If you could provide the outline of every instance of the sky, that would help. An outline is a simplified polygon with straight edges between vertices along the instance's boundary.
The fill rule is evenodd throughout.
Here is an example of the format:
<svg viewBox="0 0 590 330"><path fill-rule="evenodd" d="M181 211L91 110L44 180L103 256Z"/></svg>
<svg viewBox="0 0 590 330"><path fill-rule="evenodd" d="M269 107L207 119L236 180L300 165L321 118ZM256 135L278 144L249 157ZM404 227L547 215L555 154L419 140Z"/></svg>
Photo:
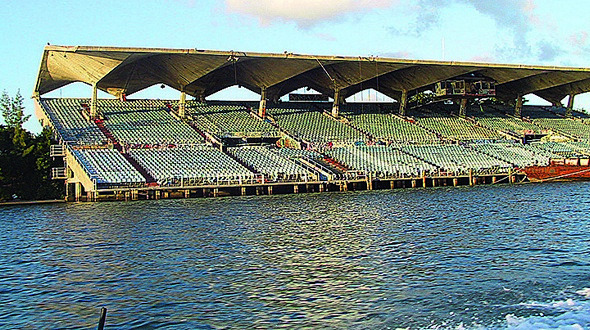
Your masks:
<svg viewBox="0 0 590 330"><path fill-rule="evenodd" d="M72 1L64 0L0 0L0 89L13 96L19 90L25 98L26 113L33 115L24 127L37 133L41 128L34 117L31 97L34 88L44 46L48 43L58 45L182 48L280 53L284 52L317 55L373 56L399 58L583 67L590 67L589 58L590 2L577 0L450 0L442 1L420 0L128 0ZM91 87L77 83L46 96L91 97ZM168 88L162 89L156 86L130 96L150 98L178 98L179 92ZM256 98L234 87L210 98ZM590 109L590 95L584 94L576 97L575 108ZM540 99L529 97L529 103L542 103Z"/></svg>

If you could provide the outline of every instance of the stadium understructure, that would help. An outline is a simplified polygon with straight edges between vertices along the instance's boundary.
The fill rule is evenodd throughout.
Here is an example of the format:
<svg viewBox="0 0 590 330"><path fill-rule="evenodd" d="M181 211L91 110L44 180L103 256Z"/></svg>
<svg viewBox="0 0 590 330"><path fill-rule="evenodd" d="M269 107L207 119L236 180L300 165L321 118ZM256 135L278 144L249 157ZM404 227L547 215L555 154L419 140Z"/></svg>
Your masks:
<svg viewBox="0 0 590 330"><path fill-rule="evenodd" d="M266 194L467 185L517 182L527 178L518 168L536 164L548 164L550 159L570 157L588 158L590 154L590 117L573 109L575 95L590 91L590 69L580 68L411 60L367 57L316 56L286 53L278 54L177 49L47 46L44 51L34 95L37 116L43 125L51 127L58 144L52 147L52 157L63 157L65 166L53 169L53 178L65 180L67 199L77 201L124 200ZM236 85L260 94L260 101L211 101L208 97L223 89ZM134 93L160 83L179 90L180 97L174 100L132 99ZM92 86L92 94L85 98L50 98L43 95L74 82L82 82ZM391 98L391 102L345 102L346 98L367 89L373 89ZM552 106L523 105L523 95L534 94L548 101ZM319 94L293 94L300 88L314 89ZM112 99L97 98L98 90L113 94ZM560 102L568 96L567 106Z"/></svg>

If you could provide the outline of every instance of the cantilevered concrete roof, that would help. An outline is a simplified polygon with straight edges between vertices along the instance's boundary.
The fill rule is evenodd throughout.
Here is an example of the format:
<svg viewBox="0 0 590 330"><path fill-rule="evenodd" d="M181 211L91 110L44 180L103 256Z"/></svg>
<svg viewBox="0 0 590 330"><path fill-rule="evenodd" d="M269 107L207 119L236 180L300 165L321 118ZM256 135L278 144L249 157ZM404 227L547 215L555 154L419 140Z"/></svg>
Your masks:
<svg viewBox="0 0 590 330"><path fill-rule="evenodd" d="M41 95L74 82L87 83L114 95L122 93L129 95L156 84L164 84L196 97L206 97L229 86L238 85L260 94L264 88L268 99L276 99L302 87L309 87L333 98L335 90L340 90L340 97L350 96L361 90L371 88L398 100L403 90L410 92L427 88L439 81L467 74L481 75L496 80L497 97L504 99L514 99L519 95L533 93L553 103L559 103L566 95L590 92L590 68L582 68L441 61L415 60L374 57L315 56L289 53L281 54L187 49L132 48L81 46L45 46L34 94Z"/></svg>

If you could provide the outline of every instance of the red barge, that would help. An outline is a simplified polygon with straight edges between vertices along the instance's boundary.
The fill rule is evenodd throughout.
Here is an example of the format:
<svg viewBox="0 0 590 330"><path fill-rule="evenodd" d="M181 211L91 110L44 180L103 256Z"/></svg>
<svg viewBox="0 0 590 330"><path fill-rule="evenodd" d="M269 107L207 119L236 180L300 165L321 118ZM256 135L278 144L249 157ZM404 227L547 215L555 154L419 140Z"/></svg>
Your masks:
<svg viewBox="0 0 590 330"><path fill-rule="evenodd" d="M543 166L530 166L520 169L525 172L530 182L557 181L572 181L581 180L590 181L590 159L582 158L583 159L576 158L574 159L561 159L551 160L549 165Z"/></svg>

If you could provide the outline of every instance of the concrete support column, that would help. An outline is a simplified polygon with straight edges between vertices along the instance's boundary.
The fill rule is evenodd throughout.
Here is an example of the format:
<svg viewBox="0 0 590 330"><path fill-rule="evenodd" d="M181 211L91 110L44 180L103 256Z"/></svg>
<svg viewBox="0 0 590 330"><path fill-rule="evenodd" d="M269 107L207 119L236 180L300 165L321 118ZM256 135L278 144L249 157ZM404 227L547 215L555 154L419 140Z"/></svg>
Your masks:
<svg viewBox="0 0 590 330"><path fill-rule="evenodd" d="M319 192L324 192L324 187L323 183L320 183L319 186Z"/></svg>
<svg viewBox="0 0 590 330"><path fill-rule="evenodd" d="M338 117L339 115L340 96L340 90L338 89L336 89L334 93L334 98L333 105L331 113L333 117Z"/></svg>
<svg viewBox="0 0 590 330"><path fill-rule="evenodd" d="M416 188L417 186L417 180L413 179L412 182L412 188Z"/></svg>
<svg viewBox="0 0 590 330"><path fill-rule="evenodd" d="M453 185L454 187L458 186L458 178L453 178Z"/></svg>
<svg viewBox="0 0 590 330"><path fill-rule="evenodd" d="M214 188L213 191L213 197L218 197L219 195L219 188Z"/></svg>
<svg viewBox="0 0 590 330"><path fill-rule="evenodd" d="M464 116L466 115L467 103L468 100L466 99L461 99L460 104L459 114L460 116Z"/></svg>
<svg viewBox="0 0 590 330"><path fill-rule="evenodd" d="M246 187L241 187L241 195L244 196L246 195L247 191L246 192Z"/></svg>
<svg viewBox="0 0 590 330"><path fill-rule="evenodd" d="M268 189L268 195L272 195L273 193L273 186L270 186L269 184L267 191Z"/></svg>
<svg viewBox="0 0 590 330"><path fill-rule="evenodd" d="M474 182L473 171L471 168L469 171L469 185L472 186L474 185Z"/></svg>
<svg viewBox="0 0 590 330"><path fill-rule="evenodd" d="M80 201L80 199L82 195L82 187L81 183L75 183L75 201Z"/></svg>
<svg viewBox="0 0 590 330"><path fill-rule="evenodd" d="M408 95L408 91L403 89L400 101L399 115L405 116L407 111L407 105Z"/></svg>
<svg viewBox="0 0 590 330"><path fill-rule="evenodd" d="M373 190L373 184L372 175L369 174L367 178L367 190Z"/></svg>
<svg viewBox="0 0 590 330"><path fill-rule="evenodd" d="M186 93L184 90L184 86L181 91L179 103L178 115L182 118L185 118L186 114L185 112L186 104Z"/></svg>
<svg viewBox="0 0 590 330"><path fill-rule="evenodd" d="M261 92L261 98L258 111L258 114L261 118L265 118L266 116L266 87L262 87Z"/></svg>
<svg viewBox="0 0 590 330"><path fill-rule="evenodd" d="M522 95L518 94L517 97L516 102L515 111L514 115L517 117L522 117L523 98Z"/></svg>
<svg viewBox="0 0 590 330"><path fill-rule="evenodd" d="M155 199L158 200L161 198L161 191L159 190L155 190Z"/></svg>
<svg viewBox="0 0 590 330"><path fill-rule="evenodd" d="M393 180L391 181L390 182L390 189L395 189L396 187L396 182L397 181Z"/></svg>
<svg viewBox="0 0 590 330"><path fill-rule="evenodd" d="M97 85L95 82L92 86L93 89L92 94L91 102L90 107L90 114L89 114L91 118L96 118L97 116L98 111L97 98L98 90Z"/></svg>
<svg viewBox="0 0 590 330"><path fill-rule="evenodd" d="M568 102L566 110L566 116L567 118L571 118L572 117L572 113L574 104L575 93L574 95L573 93L569 95L569 97Z"/></svg>
<svg viewBox="0 0 590 330"><path fill-rule="evenodd" d="M296 195L298 193L299 189L298 185L296 183L293 187L293 191Z"/></svg>

